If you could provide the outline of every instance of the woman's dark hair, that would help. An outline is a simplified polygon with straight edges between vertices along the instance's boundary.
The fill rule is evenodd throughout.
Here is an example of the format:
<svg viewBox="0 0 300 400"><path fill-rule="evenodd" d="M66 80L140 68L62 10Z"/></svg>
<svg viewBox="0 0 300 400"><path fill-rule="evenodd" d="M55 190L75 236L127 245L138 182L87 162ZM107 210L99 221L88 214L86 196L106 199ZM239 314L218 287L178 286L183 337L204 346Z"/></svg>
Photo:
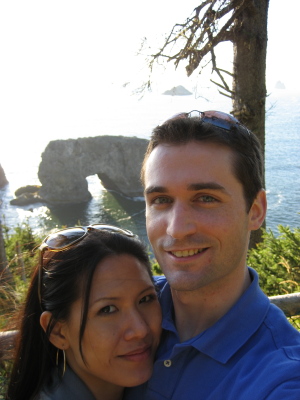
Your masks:
<svg viewBox="0 0 300 400"><path fill-rule="evenodd" d="M82 296L83 300L83 310L80 324L79 345L81 355L84 361L84 356L82 352L81 343L86 325L89 299L93 276L98 263L111 255L129 254L135 257L144 265L152 280L152 274L149 259L144 245L135 237L128 237L122 234L99 230L92 230L77 244L59 252L45 252L42 279L42 304L40 304L38 294L38 265L34 271L22 313L14 363L8 388L6 400L15 400L34 399L44 385L50 383L52 372L56 365L56 359L57 349L48 339L56 321L67 320L73 303ZM40 316L43 311L49 311L53 314L45 334L40 324Z"/></svg>
<svg viewBox="0 0 300 400"><path fill-rule="evenodd" d="M237 125L228 130L220 128L211 124L204 122L198 118L175 118L167 121L153 130L143 162L141 173L141 180L144 185L145 168L148 159L153 150L159 145L168 145L173 146L186 144L192 141L200 142L213 143L228 147L233 152L233 173L242 185L248 213L258 193L263 187L263 158L259 141L257 137L250 131Z"/></svg>

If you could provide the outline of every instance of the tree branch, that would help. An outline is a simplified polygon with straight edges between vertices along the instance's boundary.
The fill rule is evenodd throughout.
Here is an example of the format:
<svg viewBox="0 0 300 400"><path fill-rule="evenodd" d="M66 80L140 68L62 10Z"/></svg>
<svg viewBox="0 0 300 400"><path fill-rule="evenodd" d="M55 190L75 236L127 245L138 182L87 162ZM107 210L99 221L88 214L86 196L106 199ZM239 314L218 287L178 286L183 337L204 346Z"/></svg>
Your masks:
<svg viewBox="0 0 300 400"><path fill-rule="evenodd" d="M185 23L181 24L175 24L160 50L151 56L153 61L158 61L160 57L168 61L175 61L175 68L177 68L180 62L185 59L188 59L188 64L186 67L188 77L192 74L199 65L205 56L209 54L213 56L212 49L222 42L227 41L233 41L233 30L234 22L238 16L248 4L246 0L207 0L202 2L199 6L194 9L194 16L187 19ZM232 13L220 29L218 29L218 25L224 17ZM168 51L171 45L174 48L179 45L180 50L173 52L173 50ZM213 65L213 71L217 68L215 59ZM180 41L184 41L184 45L180 46ZM200 17L201 11L204 14ZM204 12L205 6L207 8Z"/></svg>

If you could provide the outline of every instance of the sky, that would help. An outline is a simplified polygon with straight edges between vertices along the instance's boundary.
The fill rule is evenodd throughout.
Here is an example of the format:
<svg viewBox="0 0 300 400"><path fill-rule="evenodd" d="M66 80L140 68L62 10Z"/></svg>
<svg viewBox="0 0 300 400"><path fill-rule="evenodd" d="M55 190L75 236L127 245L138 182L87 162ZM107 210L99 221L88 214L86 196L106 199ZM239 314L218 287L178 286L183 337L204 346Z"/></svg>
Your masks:
<svg viewBox="0 0 300 400"><path fill-rule="evenodd" d="M45 125L61 118L66 111L71 118L86 110L97 113L101 102L101 94L111 86L120 87L127 82L131 82L132 88L143 80L147 80L148 74L143 57L136 56L143 38L147 37L152 43L161 43L165 33L169 32L175 22L183 22L199 2L195 0L186 0L174 6L174 0L154 0L150 2L141 0L118 0L109 2L90 0L1 0L0 5L0 135L9 138L25 135L29 137L36 128L34 120L40 120ZM267 59L267 80L269 87L274 87L276 81L281 80L288 89L300 89L300 80L298 68L298 52L294 44L299 36L299 19L300 3L296 0L270 0L269 19L269 37ZM172 66L167 73L158 75L154 87L157 91L165 90L179 84L190 85L200 78L196 75L189 79L185 76L183 67L176 72ZM224 64L228 58L228 49L223 54Z"/></svg>

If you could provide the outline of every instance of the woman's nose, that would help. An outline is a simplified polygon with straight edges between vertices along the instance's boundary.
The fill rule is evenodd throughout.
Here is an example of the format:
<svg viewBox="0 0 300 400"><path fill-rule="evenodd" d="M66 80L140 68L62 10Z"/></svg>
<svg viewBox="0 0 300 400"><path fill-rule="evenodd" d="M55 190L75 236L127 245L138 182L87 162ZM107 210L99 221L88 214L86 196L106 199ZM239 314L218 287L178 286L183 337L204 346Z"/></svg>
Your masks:
<svg viewBox="0 0 300 400"><path fill-rule="evenodd" d="M127 316L127 320L126 324L125 335L124 333L125 340L140 339L144 338L145 337L149 334L150 329L144 317L137 311L130 312L130 316Z"/></svg>

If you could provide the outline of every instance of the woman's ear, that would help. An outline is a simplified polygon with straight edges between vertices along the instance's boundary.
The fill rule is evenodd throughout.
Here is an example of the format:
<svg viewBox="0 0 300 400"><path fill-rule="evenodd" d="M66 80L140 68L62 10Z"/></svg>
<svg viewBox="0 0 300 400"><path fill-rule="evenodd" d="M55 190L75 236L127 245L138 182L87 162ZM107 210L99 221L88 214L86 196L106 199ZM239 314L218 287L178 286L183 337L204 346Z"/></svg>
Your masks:
<svg viewBox="0 0 300 400"><path fill-rule="evenodd" d="M66 350L69 346L68 340L64 334L64 323L59 321L57 321L54 325L49 337L49 341L56 347L63 350ZM41 314L40 319L40 324L44 331L46 332L52 316L52 312L46 311Z"/></svg>
<svg viewBox="0 0 300 400"><path fill-rule="evenodd" d="M256 230L260 228L263 223L266 216L267 206L267 204L266 193L264 189L260 190L255 199L253 203L249 212L249 218L250 230Z"/></svg>

